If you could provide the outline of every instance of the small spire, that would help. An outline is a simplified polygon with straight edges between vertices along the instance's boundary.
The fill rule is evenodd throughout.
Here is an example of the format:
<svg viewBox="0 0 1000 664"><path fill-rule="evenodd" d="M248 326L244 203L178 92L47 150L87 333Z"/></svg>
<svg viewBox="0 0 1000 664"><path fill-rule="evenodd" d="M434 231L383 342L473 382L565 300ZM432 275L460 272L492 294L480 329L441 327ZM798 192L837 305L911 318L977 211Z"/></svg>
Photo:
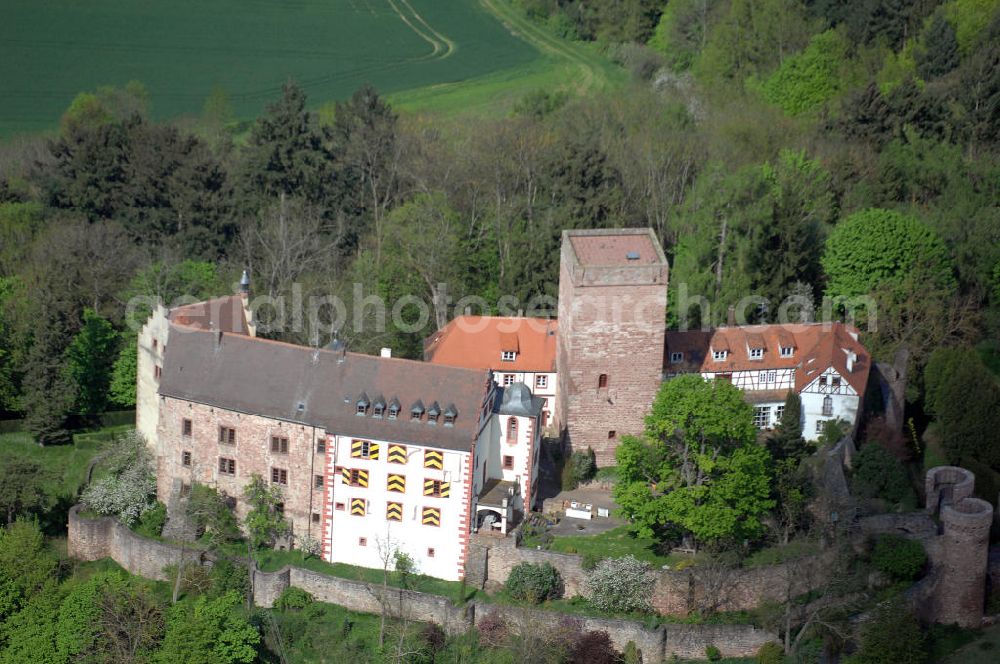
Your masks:
<svg viewBox="0 0 1000 664"><path fill-rule="evenodd" d="M244 295L248 295L250 291L250 280L248 272L246 269L244 269L241 276L240 285L240 293Z"/></svg>

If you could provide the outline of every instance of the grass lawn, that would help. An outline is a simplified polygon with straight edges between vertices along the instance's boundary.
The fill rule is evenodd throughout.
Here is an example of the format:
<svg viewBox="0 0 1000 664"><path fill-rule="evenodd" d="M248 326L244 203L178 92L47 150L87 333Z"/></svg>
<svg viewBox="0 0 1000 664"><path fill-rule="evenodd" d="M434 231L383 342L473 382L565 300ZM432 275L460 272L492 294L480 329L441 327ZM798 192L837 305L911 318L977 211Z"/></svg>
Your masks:
<svg viewBox="0 0 1000 664"><path fill-rule="evenodd" d="M691 561L692 557L673 554L663 555L655 552L656 541L650 538L640 538L633 535L628 526L620 526L598 535L554 537L548 550L566 553L572 553L609 558L621 557L630 554L640 560L646 561L656 568L665 565L675 566L682 561Z"/></svg>
<svg viewBox="0 0 1000 664"><path fill-rule="evenodd" d="M933 640L934 647L931 661L937 664L994 664L1000 660L1000 625L994 625L977 632L955 634L952 638L942 639ZM961 645L949 653L942 651L949 645Z"/></svg>
<svg viewBox="0 0 1000 664"><path fill-rule="evenodd" d="M755 567L778 564L793 559L818 553L820 549L819 543L812 540L793 540L786 545L777 545L759 550L748 556L743 562L744 567Z"/></svg>
<svg viewBox="0 0 1000 664"><path fill-rule="evenodd" d="M50 496L74 496L84 483L88 466L91 460L111 439L112 435L132 428L127 426L117 426L90 432L75 433L73 445L38 446L28 433L23 432L0 434L0 455L11 453L22 458L31 459L50 470L51 476L45 487Z"/></svg>
<svg viewBox="0 0 1000 664"><path fill-rule="evenodd" d="M444 107L488 103L506 77L488 78L505 70L538 75L536 61L550 57L577 62L575 73L561 72L559 77L572 77L576 86L590 89L599 77L593 68L596 56L585 56L580 48L553 45L553 39L512 18L506 26L497 16L517 15L508 3L497 0L299 0L291 3L254 0L147 0L141 3L130 0L7 0L0 4L0 40L5 46L0 63L0 135L52 130L77 93L105 86L121 87L134 80L145 84L155 118L200 114L206 98L217 88L225 91L237 118L257 117L269 101L277 100L282 83L293 77L304 87L314 104L345 98L367 81L383 93L431 88L430 96L411 92L406 106ZM466 91L439 97L442 88L470 80L493 81L475 94ZM531 84L545 87L553 81L551 76Z"/></svg>

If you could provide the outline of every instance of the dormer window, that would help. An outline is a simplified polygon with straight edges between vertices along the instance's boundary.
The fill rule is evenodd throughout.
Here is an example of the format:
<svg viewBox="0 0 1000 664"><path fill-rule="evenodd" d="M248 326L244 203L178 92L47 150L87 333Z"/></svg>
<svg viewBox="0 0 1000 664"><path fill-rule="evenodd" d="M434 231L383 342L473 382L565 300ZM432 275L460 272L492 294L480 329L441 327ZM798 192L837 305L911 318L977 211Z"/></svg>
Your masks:
<svg viewBox="0 0 1000 664"><path fill-rule="evenodd" d="M780 357L785 358L789 358L793 357L794 353L794 348L792 347L780 346Z"/></svg>
<svg viewBox="0 0 1000 664"><path fill-rule="evenodd" d="M501 356L501 360L507 362L512 362L516 360L517 352L515 351L502 351Z"/></svg>
<svg viewBox="0 0 1000 664"><path fill-rule="evenodd" d="M764 349L760 348L749 348L749 359L754 360L759 360L763 359Z"/></svg>
<svg viewBox="0 0 1000 664"><path fill-rule="evenodd" d="M367 414L367 410L370 404L367 394L363 392L358 398L356 402L356 414L359 416L363 416Z"/></svg>
<svg viewBox="0 0 1000 664"><path fill-rule="evenodd" d="M728 355L728 350L712 350L712 357L714 361L722 361L726 359Z"/></svg>
<svg viewBox="0 0 1000 664"><path fill-rule="evenodd" d="M393 420L398 419L398 416L401 409L401 406L397 399L394 398L388 405L388 419Z"/></svg>
<svg viewBox="0 0 1000 664"><path fill-rule="evenodd" d="M373 408L373 417L382 418L384 415L386 404L383 398L380 395L374 399Z"/></svg>
<svg viewBox="0 0 1000 664"><path fill-rule="evenodd" d="M424 410L424 406L421 400L417 400L411 407L410 414L411 412L411 421L420 421L422 417Z"/></svg>
<svg viewBox="0 0 1000 664"><path fill-rule="evenodd" d="M670 357L670 363L678 363L682 362L684 357L683 352L671 352Z"/></svg>
<svg viewBox="0 0 1000 664"><path fill-rule="evenodd" d="M454 404L450 404L444 412L444 417L443 422L444 426L453 426L457 415L457 411L455 408Z"/></svg>
<svg viewBox="0 0 1000 664"><path fill-rule="evenodd" d="M440 415L440 407L436 401L427 409L427 420L428 424L436 424Z"/></svg>

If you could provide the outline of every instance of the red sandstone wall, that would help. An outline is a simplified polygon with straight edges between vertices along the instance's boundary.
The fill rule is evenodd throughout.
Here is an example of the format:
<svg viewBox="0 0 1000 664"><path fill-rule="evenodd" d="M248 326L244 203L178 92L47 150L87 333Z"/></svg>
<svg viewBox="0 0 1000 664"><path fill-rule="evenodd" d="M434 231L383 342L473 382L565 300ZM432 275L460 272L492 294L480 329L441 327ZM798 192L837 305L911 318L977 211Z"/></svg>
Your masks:
<svg viewBox="0 0 1000 664"><path fill-rule="evenodd" d="M161 401L158 431L160 456L157 460L158 476L158 498L166 503L177 485L196 482L215 487L228 495L241 499L244 487L253 475L258 474L270 483L272 466L287 470L288 484L282 487L286 517L291 521L294 535L310 534L317 539L321 536L321 523L312 523L311 513L321 513L323 506L323 490L314 488L314 475L324 474L324 456L315 453L316 441L325 438L325 432L317 428L215 408L205 405L164 397ZM236 445L218 443L218 432L220 425L237 429ZM288 454L271 453L271 436L287 437L289 441ZM236 475L230 476L219 472L218 461L220 457L236 459ZM193 426L191 437L182 435L182 418L191 418ZM192 463L189 468L182 465L182 451L191 451ZM238 499L237 513L242 519L247 507Z"/></svg>

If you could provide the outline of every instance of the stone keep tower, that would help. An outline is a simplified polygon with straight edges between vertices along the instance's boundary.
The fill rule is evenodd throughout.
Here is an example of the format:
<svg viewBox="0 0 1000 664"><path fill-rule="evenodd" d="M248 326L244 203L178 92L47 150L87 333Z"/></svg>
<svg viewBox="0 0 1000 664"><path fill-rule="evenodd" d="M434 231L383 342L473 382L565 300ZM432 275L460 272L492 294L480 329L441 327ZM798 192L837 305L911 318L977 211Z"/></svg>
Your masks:
<svg viewBox="0 0 1000 664"><path fill-rule="evenodd" d="M613 464L615 450L621 435L641 432L644 418L662 381L668 264L654 231L647 229L633 229L564 231L562 237L558 312L559 320L557 366L558 394L558 425L574 451L592 447L600 465Z"/></svg>
<svg viewBox="0 0 1000 664"><path fill-rule="evenodd" d="M981 626L984 609L990 528L993 520L993 508L987 501L972 497L975 478L971 471L951 466L930 468L926 476L926 507L930 512L938 511L941 524L941 534L939 540L940 575L933 594L932 619L936 622L957 625L968 628L977 628Z"/></svg>

